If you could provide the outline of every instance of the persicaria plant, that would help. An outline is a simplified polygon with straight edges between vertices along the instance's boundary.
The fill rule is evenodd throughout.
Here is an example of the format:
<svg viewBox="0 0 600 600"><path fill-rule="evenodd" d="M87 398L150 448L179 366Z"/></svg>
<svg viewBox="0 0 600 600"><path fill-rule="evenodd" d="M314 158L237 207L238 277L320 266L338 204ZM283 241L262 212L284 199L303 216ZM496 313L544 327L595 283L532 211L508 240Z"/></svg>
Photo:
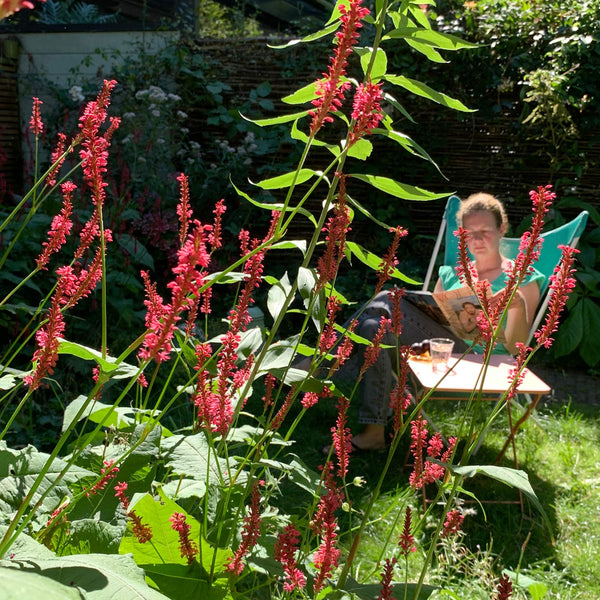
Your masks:
<svg viewBox="0 0 600 600"><path fill-rule="evenodd" d="M34 587L42 576L58 597L101 597L138 598L373 597L371 585L376 584L380 598L425 598L435 591L425 580L438 545L460 534L466 516L460 503L470 450L462 451L460 436L446 440L425 421L420 412L428 397L415 407L408 391L408 349L397 347L398 384L390 394L391 435L377 481L370 481L371 501L363 508L355 504L354 491L365 482L348 476L353 459L349 417L361 379L377 358L389 334L397 336L402 330L401 286L390 291L394 312L371 341L354 334L355 320L343 330L337 322L347 300L336 288L341 263L351 258L375 269L375 293L407 279L399 270L406 231L401 224L383 225L390 238L390 249L381 258L350 239L354 213L370 214L352 195L353 183L362 182L398 201L433 200L444 197L356 167L377 156L376 139L382 136L426 160L432 160L417 143L396 130L389 108L402 106L393 93L414 90L414 82L389 72L384 44L400 39L435 61L442 51L469 48L469 44L434 30L419 3L377 1L374 13L360 0L346 0L337 5L326 28L300 42L334 34L333 54L324 76L284 100L303 107L297 112L256 122L262 126L286 123L305 148L295 171L258 182L257 187L279 194L272 204L257 202L240 190L240 196L271 216L267 232L238 231L239 258L224 268L218 260L227 208L223 201L201 214L185 173L179 173L178 246L168 282L161 281L147 268L138 273L146 328L136 332L127 347L110 350L111 260L121 260L104 218L113 136L120 119L109 115L111 95L118 82L109 79L81 114L76 137L60 136L51 152L52 163L0 226L4 230L51 199L57 208L30 274L0 299L2 311L19 289L41 277L54 283L26 326L3 349L0 378L3 401L18 399L2 430L3 481L0 485L4 524L0 537L3 577ZM50 452L7 446L6 435L68 358L89 365L86 393L66 399L61 433ZM406 493L397 510L398 531L388 538L371 580L357 582L350 576L371 520L371 511L402 443L411 448ZM554 195L542 186L533 193L535 215L501 303L486 315L482 327L491 348L503 312L538 254L543 216ZM293 439L303 418L325 405L337 413L331 428L331 450L318 473L306 467ZM508 398L536 348L549 345L572 283L574 251L565 247L564 260L552 279L550 311L533 348L521 348ZM93 300L101 316L98 348L70 340L70 314ZM334 385L335 374L361 346L364 358L351 391ZM300 257L280 280L266 272L266 257L293 247ZM307 217L315 230L307 240L289 240L290 223ZM31 127L37 143L44 129L42 100L34 99ZM307 167L309 154L315 147L329 151L331 161L318 170ZM233 306L222 309L215 300L217 285L236 288ZM460 241L463 279L484 296L472 279L463 233ZM74 195L87 198L86 219L74 229ZM80 185L63 165L70 152L79 156ZM252 320L258 290L266 301L263 327ZM306 206L316 190L325 190L320 214L312 214ZM2 265L24 239L23 226L3 252ZM302 317L294 335L281 334L288 315ZM512 484L515 470L495 466L494 477ZM424 507L420 496L425 485L435 489L435 500ZM423 84L420 94L434 101L440 96ZM445 103L459 111L467 108L447 96ZM533 490L526 484L519 490L535 501ZM298 368L299 358L311 363L307 370ZM342 125L342 138L330 141ZM511 586L502 580L503 598ZM360 40L367 31L370 46Z"/></svg>

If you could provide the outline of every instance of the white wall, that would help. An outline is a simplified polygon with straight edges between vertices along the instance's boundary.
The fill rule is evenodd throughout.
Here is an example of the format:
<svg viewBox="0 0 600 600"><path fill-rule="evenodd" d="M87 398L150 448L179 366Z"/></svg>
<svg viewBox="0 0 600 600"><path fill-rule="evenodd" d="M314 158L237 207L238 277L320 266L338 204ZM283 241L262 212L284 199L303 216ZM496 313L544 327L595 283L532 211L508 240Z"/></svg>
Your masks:
<svg viewBox="0 0 600 600"><path fill-rule="evenodd" d="M52 33L29 33L0 35L0 42L5 37L17 38L20 44L20 51L18 77L24 85L20 85L20 111L22 124L27 124L31 113L31 96L35 95L25 83L27 75L41 75L56 84L67 88L76 83L70 70L75 68L84 78L87 73L92 77L97 74L99 68L113 64L112 53L118 50L124 58L133 54L138 55L143 51L151 54L156 52L177 40L179 36L178 32L66 32Z"/></svg>

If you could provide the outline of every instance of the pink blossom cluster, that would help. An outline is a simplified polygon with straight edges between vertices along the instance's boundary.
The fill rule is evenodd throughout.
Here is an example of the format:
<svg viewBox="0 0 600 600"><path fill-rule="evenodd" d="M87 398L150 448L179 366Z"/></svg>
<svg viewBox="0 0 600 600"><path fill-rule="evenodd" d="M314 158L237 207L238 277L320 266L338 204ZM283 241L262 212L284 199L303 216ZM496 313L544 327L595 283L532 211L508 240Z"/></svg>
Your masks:
<svg viewBox="0 0 600 600"><path fill-rule="evenodd" d="M284 592L292 592L296 589L302 590L306 583L306 577L302 571L298 568L296 557L297 549L300 539L300 534L293 524L288 524L279 535L274 546L274 558L282 564L284 571L285 581L283 586Z"/></svg>
<svg viewBox="0 0 600 600"><path fill-rule="evenodd" d="M244 564L243 560L248 553L256 544L260 536L261 523L260 508L260 488L266 482L262 481L254 482L251 497L251 502L249 510L249 514L244 517L244 525L242 531L242 540L237 550L226 566L227 570L236 575L240 575L244 568Z"/></svg>
<svg viewBox="0 0 600 600"><path fill-rule="evenodd" d="M169 519L171 523L171 528L177 532L179 537L179 547L181 557L187 559L188 564L193 563L199 551L196 542L190 539L191 526L187 522L186 517L183 513L175 512Z"/></svg>
<svg viewBox="0 0 600 600"><path fill-rule="evenodd" d="M327 492L321 498L315 515L311 523L311 530L321 538L320 546L313 555L313 560L318 572L314 585L314 595L318 594L325 584L326 579L330 576L333 570L337 566L341 552L336 546L337 532L338 525L335 513L342 505L343 493L335 484L332 474L333 465L329 461L324 468L324 482Z"/></svg>
<svg viewBox="0 0 600 600"><path fill-rule="evenodd" d="M414 467L409 479L409 484L415 489L419 489L427 484L444 477L446 470L443 465L430 459L437 459L442 463L448 463L451 458L457 440L453 436L449 440L449 447L444 451L444 444L440 433L436 432L428 441L428 431L425 427L425 421L422 417L418 417L417 419L411 422L411 452L414 458ZM426 457L423 455L426 451Z"/></svg>
<svg viewBox="0 0 600 600"><path fill-rule="evenodd" d="M316 90L317 98L311 102L316 108L308 112L312 117L310 128L310 133L313 137L325 122L332 122L333 118L328 113L336 112L342 104L345 92L350 88L350 83L343 80L348 63L348 58L359 38L359 30L362 26L362 20L371 12L362 6L362 0L350 0L348 7L342 4L338 6L340 12L341 30L336 33L336 47L327 72L323 74L324 78L316 82Z"/></svg>

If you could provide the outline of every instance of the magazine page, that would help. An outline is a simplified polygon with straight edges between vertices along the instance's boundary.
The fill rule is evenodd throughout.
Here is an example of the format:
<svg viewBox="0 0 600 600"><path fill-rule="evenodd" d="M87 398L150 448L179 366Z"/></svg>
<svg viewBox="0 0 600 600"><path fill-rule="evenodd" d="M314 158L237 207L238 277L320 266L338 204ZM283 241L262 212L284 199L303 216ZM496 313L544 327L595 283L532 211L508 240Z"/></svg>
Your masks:
<svg viewBox="0 0 600 600"><path fill-rule="evenodd" d="M421 291L405 290L405 299L414 305L436 322L446 326L450 326L450 323L444 313L438 305L432 293L427 291Z"/></svg>
<svg viewBox="0 0 600 600"><path fill-rule="evenodd" d="M477 295L466 286L457 289L431 294L444 314L452 329L460 338L467 340L474 340L477 336L479 332L477 325L477 315L482 309ZM506 341L503 330L501 330L496 341L503 343Z"/></svg>

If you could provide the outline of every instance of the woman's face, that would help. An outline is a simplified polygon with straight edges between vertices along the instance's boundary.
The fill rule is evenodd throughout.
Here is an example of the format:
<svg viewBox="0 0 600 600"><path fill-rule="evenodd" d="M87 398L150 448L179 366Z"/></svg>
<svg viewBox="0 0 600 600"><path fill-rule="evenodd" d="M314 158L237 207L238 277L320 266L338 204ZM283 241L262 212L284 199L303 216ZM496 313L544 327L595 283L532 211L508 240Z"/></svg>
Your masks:
<svg viewBox="0 0 600 600"><path fill-rule="evenodd" d="M463 217L463 227L467 232L467 239L468 249L475 259L484 257L498 252L499 248L499 243L505 232L505 226L498 227L494 215L489 211L479 211Z"/></svg>

